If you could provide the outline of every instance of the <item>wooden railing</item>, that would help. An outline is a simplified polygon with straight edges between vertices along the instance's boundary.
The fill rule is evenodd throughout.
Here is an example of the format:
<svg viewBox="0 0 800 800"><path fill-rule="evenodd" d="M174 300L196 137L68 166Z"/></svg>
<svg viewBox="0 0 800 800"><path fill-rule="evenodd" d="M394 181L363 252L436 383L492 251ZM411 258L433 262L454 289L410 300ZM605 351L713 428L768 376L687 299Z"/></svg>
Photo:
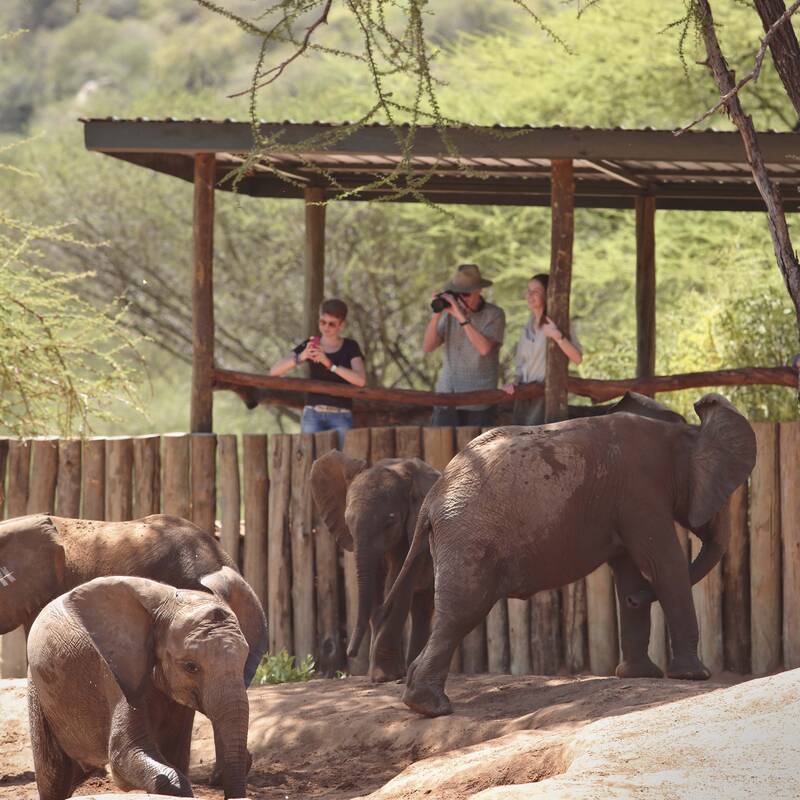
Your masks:
<svg viewBox="0 0 800 800"><path fill-rule="evenodd" d="M357 609L353 554L340 552L316 515L309 492L308 473L314 458L336 445L334 433L261 435L170 434L162 436L97 438L84 441L49 439L26 440L0 439L0 485L5 487L2 511L6 517L39 512L99 519L133 518L160 511L187 517L217 534L263 602L269 617L271 650L285 649L302 657L310 652L325 675L342 668L359 675L366 671L367 640L356 658L346 661L343 649ZM722 564L694 589L704 662L716 673L726 668L747 675L800 666L800 422L754 424L758 441L758 461L748 485L735 492L721 523L730 526L731 546ZM482 623L464 639L454 665L463 672L612 672L619 655L615 602L609 571L605 566L582 581L554 593L542 593L530 601L500 600ZM350 430L344 450L371 463L386 457L421 457L440 469L480 431L474 428L425 428L409 426ZM24 643L17 632L2 638L2 676L24 675ZM667 642L662 613L653 607L652 657L662 665L666 662ZM683 530L676 531L689 558L699 544Z"/></svg>

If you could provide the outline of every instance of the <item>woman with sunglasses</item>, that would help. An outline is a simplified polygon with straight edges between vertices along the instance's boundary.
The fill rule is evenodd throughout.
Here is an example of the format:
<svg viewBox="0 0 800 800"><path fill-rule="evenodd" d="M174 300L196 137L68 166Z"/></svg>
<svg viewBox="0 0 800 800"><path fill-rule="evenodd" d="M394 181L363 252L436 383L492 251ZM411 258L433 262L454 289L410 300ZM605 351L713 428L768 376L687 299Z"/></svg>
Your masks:
<svg viewBox="0 0 800 800"><path fill-rule="evenodd" d="M525 297L531 315L522 332L517 346L515 378L514 382L503 386L504 391L513 395L518 384L535 382L545 383L547 342L551 338L573 364L580 364L582 360L582 349L571 324L572 335L571 339L564 335L546 313L548 280L550 275L543 273L532 277L527 284ZM538 425L545 422L545 407L544 396L526 399L516 398L512 418L512 425Z"/></svg>
<svg viewBox="0 0 800 800"><path fill-rule="evenodd" d="M335 383L347 383L362 388L366 381L363 353L355 340L341 336L348 311L347 303L335 297L321 303L319 315L319 337L315 336L306 339L294 348L291 355L282 359L272 367L269 374L273 376L283 375L305 361L310 362L310 379ZM343 446L345 432L353 427L352 399L323 394L308 393L301 420L301 432L337 431L339 447Z"/></svg>

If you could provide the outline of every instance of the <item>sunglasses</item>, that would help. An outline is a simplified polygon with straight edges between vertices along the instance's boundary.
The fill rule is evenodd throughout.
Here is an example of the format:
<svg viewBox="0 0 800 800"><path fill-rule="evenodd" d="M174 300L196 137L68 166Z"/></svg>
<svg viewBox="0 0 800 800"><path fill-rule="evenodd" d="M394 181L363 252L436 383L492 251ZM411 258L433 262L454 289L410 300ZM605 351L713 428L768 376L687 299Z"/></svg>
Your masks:
<svg viewBox="0 0 800 800"><path fill-rule="evenodd" d="M329 327L335 327L339 325L339 321L331 321L321 319L319 320L319 324L320 326Z"/></svg>

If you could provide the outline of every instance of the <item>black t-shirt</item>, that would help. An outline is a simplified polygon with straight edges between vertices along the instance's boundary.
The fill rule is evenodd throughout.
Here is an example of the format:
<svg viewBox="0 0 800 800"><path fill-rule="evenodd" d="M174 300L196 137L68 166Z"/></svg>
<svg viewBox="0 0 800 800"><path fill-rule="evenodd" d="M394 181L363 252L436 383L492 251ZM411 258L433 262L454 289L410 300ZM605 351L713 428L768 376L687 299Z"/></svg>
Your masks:
<svg viewBox="0 0 800 800"><path fill-rule="evenodd" d="M340 367L351 368L353 358L363 358L362 352L357 342L349 338L344 338L341 346L337 351L325 353L332 363ZM311 393L307 393L306 405L328 405L348 409L352 408L352 399L350 398ZM310 372L310 379L350 385L347 381L324 366L313 361L309 360ZM299 355L307 346L309 339L306 339L292 350Z"/></svg>

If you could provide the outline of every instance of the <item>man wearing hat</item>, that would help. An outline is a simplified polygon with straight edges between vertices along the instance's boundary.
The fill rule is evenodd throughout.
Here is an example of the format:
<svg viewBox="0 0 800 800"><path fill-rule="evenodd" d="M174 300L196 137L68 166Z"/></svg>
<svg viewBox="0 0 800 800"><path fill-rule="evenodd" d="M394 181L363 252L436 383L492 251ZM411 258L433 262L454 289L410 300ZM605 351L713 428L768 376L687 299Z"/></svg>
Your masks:
<svg viewBox="0 0 800 800"><path fill-rule="evenodd" d="M459 266L450 282L433 296L440 296L447 304L442 311L434 311L425 331L422 350L428 354L443 345L443 363L436 386L436 392L451 393L497 388L499 372L499 350L503 341L505 326L505 313L500 307L485 301L481 294L482 289L492 285L492 281L482 278L479 267L470 263ZM467 425L488 426L496 423L496 405L475 405L460 407L435 407L431 424L439 426Z"/></svg>

